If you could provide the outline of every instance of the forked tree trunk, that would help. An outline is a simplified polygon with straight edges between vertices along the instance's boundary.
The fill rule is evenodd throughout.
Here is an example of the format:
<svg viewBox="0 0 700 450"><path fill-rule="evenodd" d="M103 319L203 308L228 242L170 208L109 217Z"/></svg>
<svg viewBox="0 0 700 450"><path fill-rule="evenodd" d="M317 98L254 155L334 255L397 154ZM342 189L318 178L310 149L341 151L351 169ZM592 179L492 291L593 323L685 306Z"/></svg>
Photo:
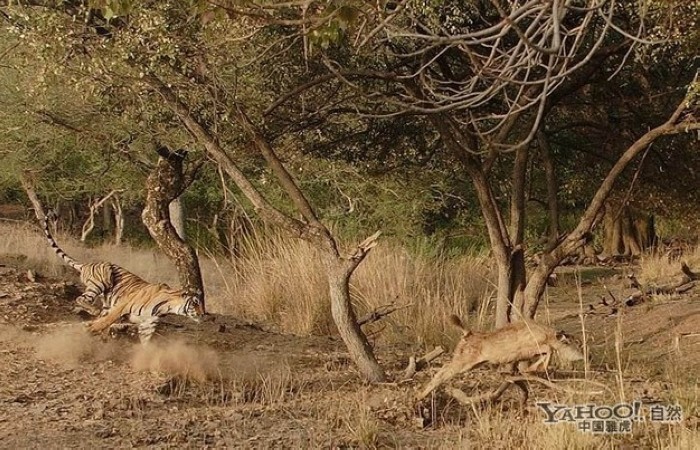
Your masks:
<svg viewBox="0 0 700 450"><path fill-rule="evenodd" d="M510 203L510 222L508 230L510 241L510 256L509 260L511 277L509 289L510 307L507 313L505 320L510 322L522 318L522 310L524 303L524 292L527 280L523 245L525 232L525 209L527 185L527 169L530 152L526 145L517 150L512 171L512 189Z"/></svg>
<svg viewBox="0 0 700 450"><path fill-rule="evenodd" d="M181 283L183 289L198 297L204 306L204 291L198 258L194 249L179 237L171 222L169 215L169 204L182 193L184 181L182 165L185 154L171 151L166 148L162 147L157 150L160 156L156 165L147 179L146 184L147 195L146 204L142 213L142 219L152 237L164 253L175 263Z"/></svg>
<svg viewBox="0 0 700 450"><path fill-rule="evenodd" d="M328 253L325 258L325 266L327 273L331 305L331 313L339 333L349 352L352 360L356 362L358 369L369 381L376 382L384 381L385 377L384 372L374 356L373 350L361 329L357 321L355 312L350 300L349 285L350 278L357 265Z"/></svg>
<svg viewBox="0 0 700 450"><path fill-rule="evenodd" d="M628 164L657 139L665 135L670 135L700 128L700 124L691 120L692 114L685 118L681 116L690 103L688 99L684 98L666 122L648 131L625 150L610 170L598 188L575 229L568 234L556 247L545 253L528 281L525 293L525 312L529 317L534 318L540 300L544 291L548 277L564 258L576 251L580 247L590 241L590 233L599 218L600 213L613 188L616 181Z"/></svg>
<svg viewBox="0 0 700 450"><path fill-rule="evenodd" d="M512 262L512 246L510 237L487 176L483 169L481 161L474 155L477 144L473 136L463 133L460 127L448 115L429 115L431 122L439 132L445 146L457 158L468 173L472 181L486 226L493 256L497 266L497 281L495 325L496 329L507 325L509 321L509 313L514 299L513 284L514 268Z"/></svg>
<svg viewBox="0 0 700 450"><path fill-rule="evenodd" d="M100 198L90 202L89 206L89 213L88 217L84 223L82 227L80 242L85 242L90 233L94 230L95 222L95 216L97 212L100 208L104 208L103 213L108 210L107 209L104 204L118 192L117 190L113 190L104 197Z"/></svg>
<svg viewBox="0 0 700 450"><path fill-rule="evenodd" d="M522 304L522 316L534 318L540 300L544 292L548 278L565 257L572 254L590 241L590 233L598 219L600 211L613 188L615 182L622 172L635 157L655 140L664 135L674 134L700 128L700 124L692 121L692 115L681 118L689 102L685 98L665 123L647 132L629 147L616 162L600 185L575 229L544 252L537 267L532 271L523 290L522 280L525 276L524 265L520 258L513 257L518 250L520 242L519 228L513 226L510 233L505 229L503 216L489 183L487 160L480 159L476 137L467 133L447 114L430 114L429 119L438 131L444 144L462 164L472 180L486 225L493 254L498 267L498 274L496 306L496 328L508 322L516 311L507 312L514 303L517 309ZM517 205L521 200L520 196L525 187L519 168L525 155L519 152L516 156L515 168L513 174L513 189L519 192L511 192L511 223L516 219L520 227L525 222L516 214L525 211Z"/></svg>
<svg viewBox="0 0 700 450"><path fill-rule="evenodd" d="M188 130L227 174L252 204L263 219L287 231L289 235L307 239L322 250L325 254L332 313L342 339L347 347L351 357L365 379L371 382L381 382L386 378L383 370L376 360L366 337L357 323L350 299L348 285L349 277L375 244L379 234L377 233L360 244L353 255L346 257L340 255L335 240L327 229L318 219L309 203L270 145L248 118L242 110L237 111L236 118L251 138L284 189L304 221L299 220L283 213L268 202L260 193L221 146L209 130L194 118L185 104L180 101L171 89L156 77L146 76L146 81L162 96L166 103L179 118Z"/></svg>

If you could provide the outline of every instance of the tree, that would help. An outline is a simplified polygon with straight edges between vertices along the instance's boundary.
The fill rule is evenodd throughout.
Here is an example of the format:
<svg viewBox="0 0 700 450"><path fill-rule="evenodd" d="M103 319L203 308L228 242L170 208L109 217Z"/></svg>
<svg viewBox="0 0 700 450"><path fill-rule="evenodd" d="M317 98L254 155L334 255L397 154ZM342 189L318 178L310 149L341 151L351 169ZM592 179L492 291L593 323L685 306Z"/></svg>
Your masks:
<svg viewBox="0 0 700 450"><path fill-rule="evenodd" d="M227 174L265 220L281 227L294 236L309 240L323 251L331 300L331 311L340 333L362 375L370 381L381 381L386 377L356 319L349 293L349 279L355 269L376 244L378 232L361 243L348 255L342 254L336 240L318 218L313 208L262 132L244 111L241 101L232 97L220 82L227 73L226 66L232 50L240 52L241 48L218 45L246 26L244 22L236 25L235 29L223 34L224 24L202 25L208 20L202 12L166 2L143 5L123 5L119 2L95 2L94 6L82 2L32 2L33 6L45 6L49 10L31 10L34 15L26 33L37 43L58 35L67 35L72 38L50 49L46 58L69 58L71 63L62 67L68 72L81 68L79 82L94 88L97 75L102 89L109 89L122 110L122 117L139 117L144 103L150 112L178 119L195 141ZM238 135L241 129L265 161L303 220L296 219L269 203L220 143L220 139ZM160 235L152 230L162 225L168 241L178 243L161 206L175 198L176 187L151 200L143 214L155 238ZM177 178L169 176L157 184L167 186ZM253 109L257 102L252 97L245 107ZM151 186L148 193L152 198L157 191ZM233 142L246 143L239 136ZM168 169L164 160L162 174ZM191 269L180 273L195 274ZM197 285L195 279L188 285Z"/></svg>
<svg viewBox="0 0 700 450"><path fill-rule="evenodd" d="M527 168L533 155L529 147L545 121L561 101L586 86L595 74L602 71L614 74L640 46L654 43L648 36L670 38L678 35L678 29L664 26L686 16L681 22L690 28L700 14L697 5L680 7L666 2L597 1L573 2L494 1L486 2L454 1L433 3L415 2L378 4L372 10L353 8L351 1L325 12L322 24L302 14L295 16L323 37L316 53L329 72L303 83L276 102L276 106L311 91L333 83L345 92L345 106L370 117L424 116L438 134L448 154L460 164L471 179L483 216L498 269L496 327L522 316L534 317L549 275L565 257L587 242L615 182L630 162L658 138L697 129L697 80L686 80L692 86L687 95L674 95L675 106L668 116L627 144L595 191L575 228L551 243L528 278L523 263ZM498 171L510 170L509 189L502 189ZM509 190L507 206L497 194ZM345 14L349 7L355 14Z"/></svg>
<svg viewBox="0 0 700 450"><path fill-rule="evenodd" d="M186 127L231 178L265 220L284 229L293 236L307 239L323 251L330 293L332 315L340 334L348 349L352 358L365 378L374 382L382 381L385 377L384 372L377 362L370 346L356 319L356 315L350 301L349 284L350 278L357 267L376 244L379 231L358 245L355 251L348 256L341 255L336 240L318 218L312 207L271 146L242 110L237 111L239 121L269 165L281 185L305 221L300 221L285 214L270 204L251 183L209 131L192 116L185 104L180 101L171 89L155 77L149 76L148 83L161 94L166 103L180 118Z"/></svg>

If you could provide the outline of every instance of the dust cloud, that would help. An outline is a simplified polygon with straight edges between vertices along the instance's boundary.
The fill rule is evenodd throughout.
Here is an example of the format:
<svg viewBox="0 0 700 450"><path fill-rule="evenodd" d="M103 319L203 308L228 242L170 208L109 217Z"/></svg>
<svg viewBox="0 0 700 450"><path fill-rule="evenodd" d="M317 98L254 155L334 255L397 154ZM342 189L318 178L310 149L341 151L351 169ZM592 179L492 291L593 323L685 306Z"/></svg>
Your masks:
<svg viewBox="0 0 700 450"><path fill-rule="evenodd" d="M27 342L28 337L31 337L31 334L10 325L0 324L0 343L7 344L5 343L17 342L15 343Z"/></svg>
<svg viewBox="0 0 700 450"><path fill-rule="evenodd" d="M182 341L176 341L150 343L146 345L136 347L131 360L132 367L138 371L160 372L165 374L199 382L203 382L209 379L220 377L219 358L216 352L210 348L188 344Z"/></svg>
<svg viewBox="0 0 700 450"><path fill-rule="evenodd" d="M44 335L35 338L34 347L37 357L43 360L74 367L85 361L103 361L113 359L119 355L119 345L115 342L104 342L90 335L81 324L71 324L52 331Z"/></svg>
<svg viewBox="0 0 700 450"><path fill-rule="evenodd" d="M32 347L38 359L72 368L80 366L84 362L96 362L110 360L128 361L134 370L142 372L156 372L170 376L200 382L221 377L219 356L212 348L190 344L180 340L152 342L146 345L126 343L122 340L111 340L105 341L89 333L82 324L62 324L60 327L39 336L8 327L0 327L0 342L21 342Z"/></svg>

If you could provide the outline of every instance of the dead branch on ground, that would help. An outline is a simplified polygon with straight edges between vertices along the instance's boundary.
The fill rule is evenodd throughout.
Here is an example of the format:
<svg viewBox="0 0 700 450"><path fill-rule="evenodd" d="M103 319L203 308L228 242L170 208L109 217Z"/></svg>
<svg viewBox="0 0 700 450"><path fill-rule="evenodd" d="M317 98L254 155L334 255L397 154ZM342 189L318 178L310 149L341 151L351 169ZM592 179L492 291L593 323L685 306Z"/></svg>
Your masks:
<svg viewBox="0 0 700 450"><path fill-rule="evenodd" d="M429 363L444 353L443 347L437 345L432 351L417 359L413 356L409 357L409 362L407 367L404 371L399 381L406 381L412 379L416 373L426 368Z"/></svg>
<svg viewBox="0 0 700 450"><path fill-rule="evenodd" d="M681 265L681 270L686 277L691 281L695 281L700 279L700 274L698 274L692 271L691 270L688 266L686 262L682 262Z"/></svg>
<svg viewBox="0 0 700 450"><path fill-rule="evenodd" d="M604 286L611 299L609 303L603 296L597 305L589 304L589 309L588 313L613 315L617 313L620 307L631 307L645 302L649 300L651 296L658 295L680 295L688 292L700 284L700 274L691 270L684 261L681 265L682 276L674 282L663 284L658 286L654 285L646 286L639 282L635 275L631 274L627 276L630 282L630 286L636 290L623 300L618 300L606 286Z"/></svg>
<svg viewBox="0 0 700 450"><path fill-rule="evenodd" d="M695 337L700 336L700 332L689 332L685 333L678 333L675 335L674 342L674 349L676 353L680 354L681 352L680 347L681 339L684 337Z"/></svg>
<svg viewBox="0 0 700 450"><path fill-rule="evenodd" d="M468 396L465 392L459 389L446 386L445 391L462 405L471 405L477 403L488 402L492 402L500 398L512 385L516 385L519 382L535 382L540 383L551 389L567 393L591 395L600 395L605 391L584 391L567 388L544 378L534 376L522 375L507 377L496 390L472 396ZM606 388L603 384L588 380L575 380L597 385Z"/></svg>

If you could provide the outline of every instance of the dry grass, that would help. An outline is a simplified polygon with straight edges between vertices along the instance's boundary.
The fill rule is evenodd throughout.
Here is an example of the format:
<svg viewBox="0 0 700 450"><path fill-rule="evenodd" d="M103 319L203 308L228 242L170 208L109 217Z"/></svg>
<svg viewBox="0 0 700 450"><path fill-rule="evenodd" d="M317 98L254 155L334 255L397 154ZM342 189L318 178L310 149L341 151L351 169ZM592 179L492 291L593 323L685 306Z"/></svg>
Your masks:
<svg viewBox="0 0 700 450"><path fill-rule="evenodd" d="M246 401L253 401L268 406L273 406L282 404L303 391L303 381L293 376L292 370L288 363L284 361L278 364L264 368L257 368L254 373L250 373L246 376L239 376L238 381L242 383Z"/></svg>
<svg viewBox="0 0 700 450"><path fill-rule="evenodd" d="M689 428L683 424L656 424L646 421L633 423L631 434L606 435L579 432L575 423L543 424L542 417L538 412L524 419L516 414L493 409L480 410L475 411L470 421L468 434L462 444L487 443L489 448L515 449L516 448L533 449L589 449L612 448L640 448L695 449L700 435L698 430ZM574 401L565 401L561 404L573 405Z"/></svg>
<svg viewBox="0 0 700 450"><path fill-rule="evenodd" d="M491 293L491 271L487 256L466 256L442 260L408 253L405 249L383 242L362 263L351 280L351 290L358 316L386 304L407 305L381 323L387 325L381 336L391 341L408 339L427 345L444 344L456 335L449 327L447 317L456 313L466 319L480 309ZM272 325L282 332L300 335L335 333L335 328L330 313L327 280L318 251L305 241L290 239L274 234L266 238L250 241L243 256L234 262L225 259L200 256L209 310ZM174 286L179 285L174 264L158 251L106 244L93 248L87 248L69 236L58 234L57 240L69 255L80 261L109 261L119 265L151 282L164 282ZM50 250L38 227L0 224L0 232L5 238L0 243L0 255L26 255L28 265L48 276L64 276L73 272Z"/></svg>
<svg viewBox="0 0 700 450"><path fill-rule="evenodd" d="M649 284L662 284L681 277L681 272L680 267L682 262L686 262L693 271L700 272L700 245L695 248L685 252L682 256L670 258L665 254L656 253L645 255L640 260L639 278L642 283Z"/></svg>
<svg viewBox="0 0 700 450"><path fill-rule="evenodd" d="M483 255L444 259L436 259L411 255L403 249L385 245L377 248L358 269L353 281L354 293L361 310L370 311L380 306L392 303L412 305L394 313L389 322L388 336L399 340L408 338L412 341L432 345L444 344L459 333L449 325L448 316L455 314L474 323L483 316L477 312L484 309L492 291L492 272L489 266L489 259Z"/></svg>
<svg viewBox="0 0 700 450"><path fill-rule="evenodd" d="M490 271L486 256L468 256L447 260L443 260L411 255L404 249L385 243L377 247L360 266L351 280L351 292L359 315L389 304L406 305L383 322L387 327L382 336L390 340L407 339L431 345L443 343L455 332L446 329L447 317L453 313L465 317L479 309L490 293ZM209 291L213 298L210 302L217 310L253 320L274 323L282 331L300 335L333 333L335 328L330 313L326 275L318 251L306 242L273 236L264 241L252 242L243 256L235 263L224 262L218 268L225 278L228 295L218 296Z"/></svg>
<svg viewBox="0 0 700 450"><path fill-rule="evenodd" d="M251 355L243 356L238 354L232 364L221 367L217 378L212 378L212 384L199 386L209 391L205 396L211 405L240 405L248 403L253 403L273 408L282 406L305 393L306 381L303 377L293 373L291 366L285 361L271 361Z"/></svg>
<svg viewBox="0 0 700 450"><path fill-rule="evenodd" d="M63 249L71 256L81 262L109 261L124 267L147 280L162 282L174 285L178 284L175 268L171 261L159 252L135 248L127 246L116 246L112 244L105 244L95 248L88 248L72 237L57 232L56 239ZM37 270L42 274L50 276L62 276L73 271L62 262L49 247L39 226L7 224L0 222L0 234L3 238L0 242L0 255L23 255L26 259L27 264Z"/></svg>
<svg viewBox="0 0 700 450"><path fill-rule="evenodd" d="M228 295L218 296L210 289L211 298L210 303L216 310L255 321L275 324L281 331L302 335L316 333L323 334L331 332L333 328L326 299L328 294L323 268L318 254L314 248L301 241L285 241L276 235L267 240L251 242L242 258L234 262L222 261L219 266L220 276L226 279L225 289Z"/></svg>
<svg viewBox="0 0 700 450"><path fill-rule="evenodd" d="M341 422L347 430L348 440L361 448L380 448L387 433L383 433L382 425L367 405L367 400L365 396L356 396L350 403L346 405L341 414Z"/></svg>

